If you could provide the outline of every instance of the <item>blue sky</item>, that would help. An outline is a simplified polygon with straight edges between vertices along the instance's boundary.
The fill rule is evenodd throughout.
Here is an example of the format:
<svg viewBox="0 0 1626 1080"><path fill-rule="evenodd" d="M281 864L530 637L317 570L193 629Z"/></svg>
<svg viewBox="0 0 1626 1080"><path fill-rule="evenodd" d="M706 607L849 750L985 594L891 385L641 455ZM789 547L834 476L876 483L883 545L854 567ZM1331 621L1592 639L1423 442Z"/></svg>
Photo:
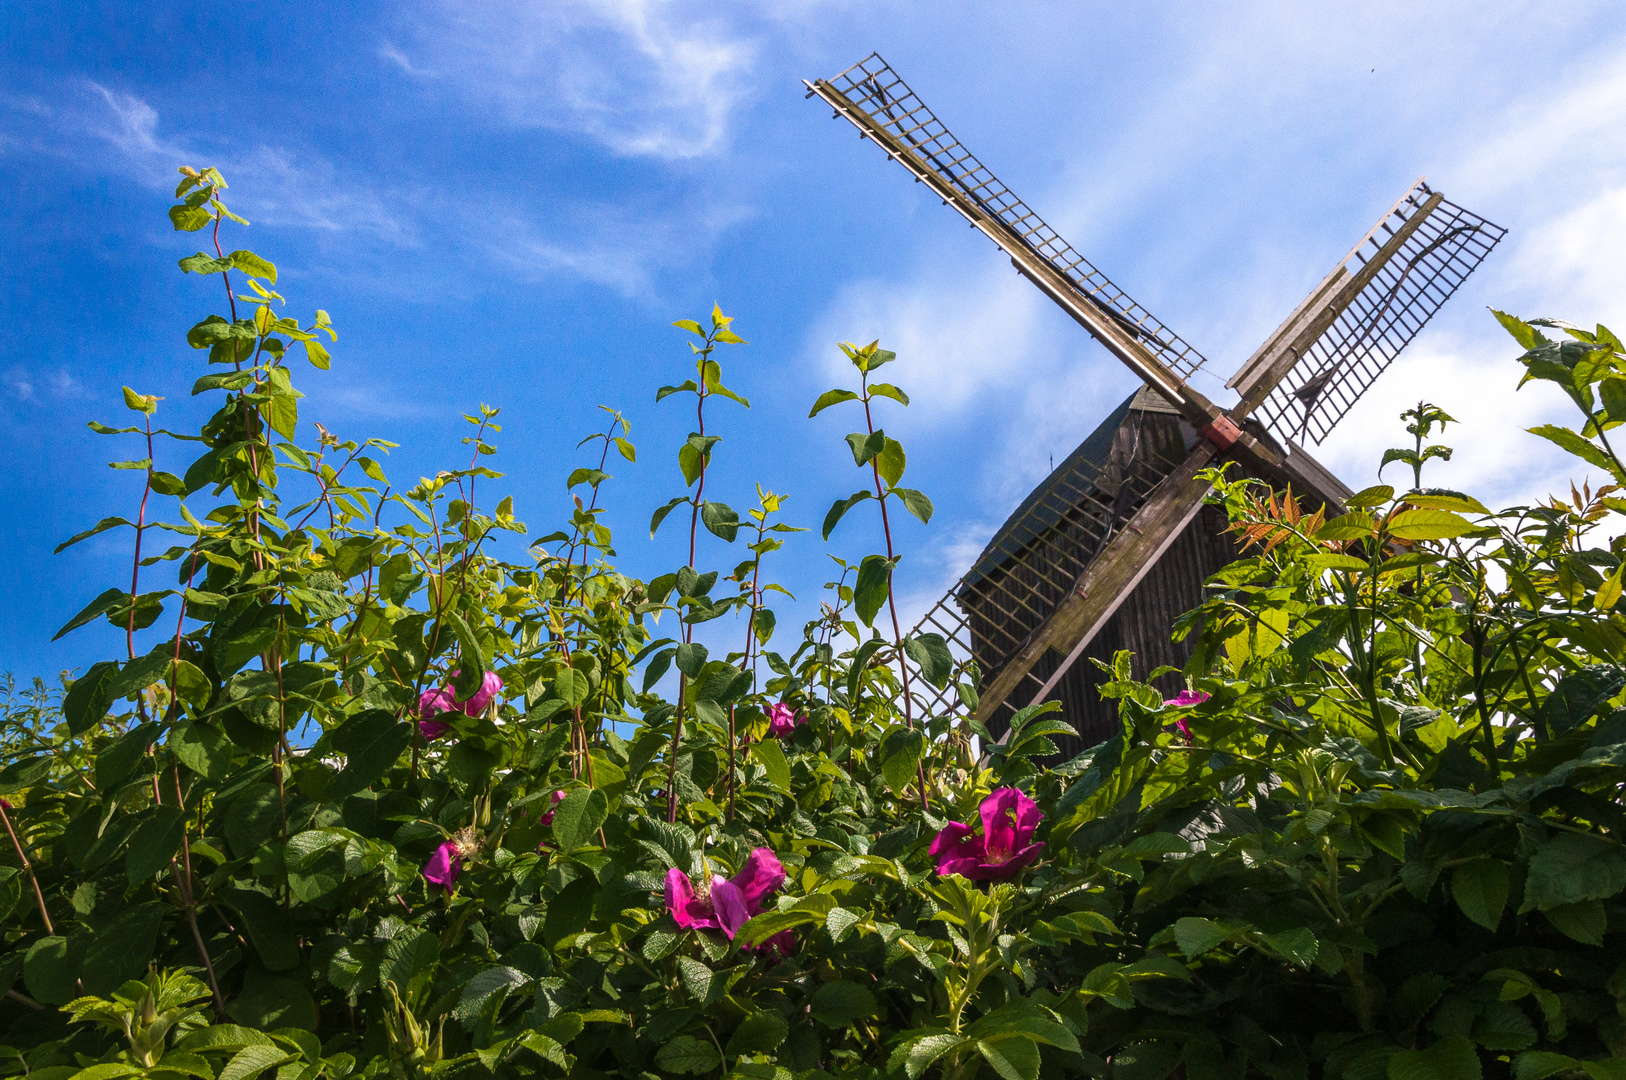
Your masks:
<svg viewBox="0 0 1626 1080"><path fill-rule="evenodd" d="M756 483L790 494L789 520L815 527L832 500L859 486L843 437L857 421L836 411L805 420L816 394L847 379L835 341L879 338L901 356L892 376L916 401L881 421L910 451L909 479L938 504L932 526L904 525L900 592L912 612L939 596L1012 506L1133 387L1130 376L1010 269L1007 260L803 93L800 79L831 75L878 49L980 158L1098 265L1211 359L1210 394L1417 175L1510 230L1507 240L1318 453L1355 487L1371 482L1380 450L1402 438L1394 414L1421 395L1457 414L1456 457L1435 478L1497 502L1530 499L1567 484L1572 469L1521 429L1565 413L1540 387L1514 393L1513 349L1485 308L1626 325L1626 23L1616 2L1288 4L663 3L648 1L310 6L11 2L0 17L0 478L4 499L0 670L44 674L118 652L113 628L89 627L54 645L49 635L90 597L128 576L128 553L117 533L53 557L54 544L106 514L133 514L140 486L105 462L140 455L89 433L86 420L122 421L119 385L166 396L159 417L178 427L199 418L186 392L202 368L183 332L218 306L218 290L174 269L198 240L171 232L165 214L177 164L218 165L251 229L231 240L276 261L291 311L329 310L339 332L332 373L306 372L303 422L403 443L385 466L398 483L466 461L460 412L502 406L501 483L537 534L565 511L564 481L603 402L626 410L640 454L605 491L626 568L650 576L682 561L677 529L648 541L649 512L682 489L674 455L691 419L675 400L656 406L654 387L684 378L687 348L668 322L722 305L751 344L727 354L729 381L754 408L719 407L710 429L723 436L709 490L743 510ZM794 538L777 569L802 602L781 612L781 627L800 621L828 574L816 533ZM879 544L866 516L843 525L830 550L856 558ZM726 568L738 555L713 542L703 557Z"/></svg>

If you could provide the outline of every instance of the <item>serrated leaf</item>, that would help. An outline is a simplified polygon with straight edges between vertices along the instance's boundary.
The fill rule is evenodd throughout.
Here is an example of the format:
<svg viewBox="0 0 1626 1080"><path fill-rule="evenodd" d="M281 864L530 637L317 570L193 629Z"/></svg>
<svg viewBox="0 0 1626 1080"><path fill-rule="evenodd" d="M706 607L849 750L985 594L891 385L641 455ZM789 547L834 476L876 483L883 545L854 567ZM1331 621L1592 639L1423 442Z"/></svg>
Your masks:
<svg viewBox="0 0 1626 1080"><path fill-rule="evenodd" d="M1509 877L1507 865L1499 860L1488 858L1481 858L1457 867L1452 873L1450 880L1452 895L1459 908L1473 921L1493 932L1498 928L1509 894Z"/></svg>
<svg viewBox="0 0 1626 1080"><path fill-rule="evenodd" d="M598 830L608 815L608 800L603 791L595 788L576 788L554 809L552 832L560 851L570 852L586 843Z"/></svg>

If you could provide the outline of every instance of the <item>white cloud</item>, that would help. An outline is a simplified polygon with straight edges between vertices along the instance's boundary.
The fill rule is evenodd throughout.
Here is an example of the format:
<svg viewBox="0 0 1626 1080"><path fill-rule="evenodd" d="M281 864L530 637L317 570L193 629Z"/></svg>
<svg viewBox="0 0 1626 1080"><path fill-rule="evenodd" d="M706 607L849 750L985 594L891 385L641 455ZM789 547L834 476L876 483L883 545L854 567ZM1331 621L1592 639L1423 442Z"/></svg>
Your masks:
<svg viewBox="0 0 1626 1080"><path fill-rule="evenodd" d="M704 5L663 3L658 0L562 0L543 4L515 0L481 3L438 0L421 5L409 22L410 51L390 42L380 52L413 77L447 83L505 124L523 127L546 127L581 132L622 155L681 161L710 153L725 144L729 120L744 92L756 46Z"/></svg>

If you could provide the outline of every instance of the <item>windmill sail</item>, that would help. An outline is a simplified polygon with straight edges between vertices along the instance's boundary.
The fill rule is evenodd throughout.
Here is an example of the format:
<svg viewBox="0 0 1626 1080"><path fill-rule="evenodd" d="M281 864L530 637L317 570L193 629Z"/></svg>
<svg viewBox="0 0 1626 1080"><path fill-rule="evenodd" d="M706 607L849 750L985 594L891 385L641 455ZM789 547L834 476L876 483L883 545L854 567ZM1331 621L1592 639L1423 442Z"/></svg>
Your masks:
<svg viewBox="0 0 1626 1080"><path fill-rule="evenodd" d="M1239 389L1246 408L1256 404L1260 415L1273 430L1299 442L1308 437L1318 445L1498 243L1507 230L1447 200L1420 179L1351 250L1329 277L1226 385Z"/></svg>
<svg viewBox="0 0 1626 1080"><path fill-rule="evenodd" d="M1190 394L1183 382L1205 363L1205 358L1092 265L1011 191L958 140L877 53L835 77L806 85L888 152L1011 255L1019 268L1041 286L1059 285L1066 297L1052 296L1068 308L1080 304L1100 317L1139 348L1130 351L1146 355L1119 356L1147 380L1178 401ZM1110 333L1100 336L1109 349L1119 353ZM1141 369L1146 359L1152 360L1150 371Z"/></svg>

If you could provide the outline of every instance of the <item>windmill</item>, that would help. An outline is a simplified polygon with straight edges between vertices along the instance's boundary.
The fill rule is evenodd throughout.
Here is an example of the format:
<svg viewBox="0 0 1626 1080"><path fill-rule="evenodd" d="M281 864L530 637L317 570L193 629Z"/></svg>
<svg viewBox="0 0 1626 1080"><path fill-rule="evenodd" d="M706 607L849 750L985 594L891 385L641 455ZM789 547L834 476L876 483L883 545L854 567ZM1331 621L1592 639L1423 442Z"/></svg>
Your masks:
<svg viewBox="0 0 1626 1080"><path fill-rule="evenodd" d="M1079 254L965 148L877 53L837 76L804 84L815 94L1001 249L1018 270L1138 376L1146 385L1122 405L1018 507L973 565L927 613L914 632L940 632L958 656L975 658L984 676L976 717L998 735L1014 709L1059 696L1089 744L1108 733L1091 722L1093 665L1077 662L1111 633L1140 651L1168 650L1172 618L1197 604L1206 575L1238 556L1203 500L1211 487L1199 474L1220 459L1234 460L1243 472L1327 504L1335 513L1349 492L1299 445L1307 439L1319 444L1505 234L1505 230L1447 200L1421 179L1411 186L1227 382L1241 400L1226 410L1189 385L1206 359ZM947 710L953 690L934 691L921 679L931 709Z"/></svg>

